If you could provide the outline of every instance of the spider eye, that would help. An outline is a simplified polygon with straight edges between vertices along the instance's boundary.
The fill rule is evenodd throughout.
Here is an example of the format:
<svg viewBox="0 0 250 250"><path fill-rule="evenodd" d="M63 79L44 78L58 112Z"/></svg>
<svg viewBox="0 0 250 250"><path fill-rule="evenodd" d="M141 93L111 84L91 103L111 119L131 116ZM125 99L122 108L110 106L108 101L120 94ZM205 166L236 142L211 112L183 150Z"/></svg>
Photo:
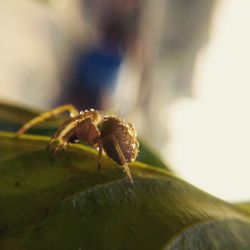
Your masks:
<svg viewBox="0 0 250 250"><path fill-rule="evenodd" d="M73 134L68 141L71 143L79 143L79 139L78 139L77 135Z"/></svg>

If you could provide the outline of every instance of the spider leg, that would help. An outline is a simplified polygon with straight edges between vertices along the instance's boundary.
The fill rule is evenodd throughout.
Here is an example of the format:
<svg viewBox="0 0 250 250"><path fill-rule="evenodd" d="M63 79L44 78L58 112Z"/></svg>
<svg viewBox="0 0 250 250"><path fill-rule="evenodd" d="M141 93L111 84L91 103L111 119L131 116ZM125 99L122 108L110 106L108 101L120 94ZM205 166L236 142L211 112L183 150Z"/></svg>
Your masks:
<svg viewBox="0 0 250 250"><path fill-rule="evenodd" d="M60 141L54 149L53 148L52 160L54 161L56 157L57 152L61 150L65 150L67 148L68 142L66 141L61 141L61 143Z"/></svg>
<svg viewBox="0 0 250 250"><path fill-rule="evenodd" d="M118 154L121 161L121 165L124 169L124 170L126 173L131 184L134 184L132 176L126 160L124 155L118 142L114 136L110 135L110 137L114 144L114 146Z"/></svg>
<svg viewBox="0 0 250 250"><path fill-rule="evenodd" d="M101 168L101 164L102 156L103 148L101 143L99 143L98 148L98 170L99 172Z"/></svg>
<svg viewBox="0 0 250 250"><path fill-rule="evenodd" d="M22 126L16 133L18 134L16 135L20 135L24 133L33 126L46 120L52 117L53 116L57 115L66 111L71 112L69 113L73 116L77 116L79 113L77 109L72 105L63 105L49 111L42 113L29 121Z"/></svg>
<svg viewBox="0 0 250 250"><path fill-rule="evenodd" d="M53 136L50 140L48 146L47 145L47 150L51 149L54 143L57 142L59 142L58 143L53 150L53 158L55 158L57 152L63 149L67 149L66 148L73 133L74 134L75 133L78 127L78 126L80 122L83 126L85 123L89 123L91 121L90 118L80 117L78 118L70 118L73 119L68 121L68 120L61 125Z"/></svg>

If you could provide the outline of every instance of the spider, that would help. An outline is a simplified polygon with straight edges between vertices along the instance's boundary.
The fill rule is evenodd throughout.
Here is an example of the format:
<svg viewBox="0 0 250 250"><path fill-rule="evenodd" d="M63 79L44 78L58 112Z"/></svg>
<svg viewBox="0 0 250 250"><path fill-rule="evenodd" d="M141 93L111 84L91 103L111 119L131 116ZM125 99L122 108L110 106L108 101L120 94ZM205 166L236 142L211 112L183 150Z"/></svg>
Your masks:
<svg viewBox="0 0 250 250"><path fill-rule="evenodd" d="M98 171L101 167L102 152L105 151L107 155L117 163L123 167L131 184L133 184L133 179L128 166L128 163L135 160L139 151L139 143L137 139L136 131L133 125L118 117L105 115L102 120L99 112L93 109L82 111L79 112L73 105L63 105L48 111L40 114L26 123L17 131L17 135L20 135L24 133L33 126L63 112L68 111L71 117L63 122L57 130L50 140L47 148L50 149L53 147L53 156L55 157L56 153L60 150L66 149L69 143L76 143L80 140L92 146L98 150Z"/></svg>

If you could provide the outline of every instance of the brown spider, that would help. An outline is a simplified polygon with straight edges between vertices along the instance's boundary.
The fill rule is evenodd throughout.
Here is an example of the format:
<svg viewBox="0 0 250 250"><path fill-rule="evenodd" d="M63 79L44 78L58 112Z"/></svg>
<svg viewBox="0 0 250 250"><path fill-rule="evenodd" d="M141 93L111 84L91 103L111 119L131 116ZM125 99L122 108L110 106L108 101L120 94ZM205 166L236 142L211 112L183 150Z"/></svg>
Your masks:
<svg viewBox="0 0 250 250"><path fill-rule="evenodd" d="M109 157L123 167L131 183L133 184L133 180L128 165L128 163L135 160L139 151L139 144L138 142L135 128L131 124L120 118L113 116L105 116L101 121L101 116L98 111L92 109L79 112L73 105L63 105L46 112L42 113L25 124L17 131L17 136L22 134L33 126L53 116L66 111L70 111L71 118L70 118L63 122L51 139L48 146L48 150L56 141L57 143L53 150L55 155L59 150L66 149L68 143L80 140L94 147L98 150L98 170L100 170L101 166L102 151L104 150Z"/></svg>

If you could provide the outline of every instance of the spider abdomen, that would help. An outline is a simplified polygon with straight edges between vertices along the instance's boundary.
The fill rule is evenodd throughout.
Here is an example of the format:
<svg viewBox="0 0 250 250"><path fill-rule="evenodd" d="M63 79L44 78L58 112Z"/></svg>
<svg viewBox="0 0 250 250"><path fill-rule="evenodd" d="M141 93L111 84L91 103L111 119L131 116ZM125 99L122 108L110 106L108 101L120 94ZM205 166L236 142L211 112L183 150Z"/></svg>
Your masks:
<svg viewBox="0 0 250 250"><path fill-rule="evenodd" d="M121 158L117 149L116 144L117 143L127 163L135 160L137 156L139 150L139 144L137 139L136 132L135 128L130 124L119 118L111 116L106 116L103 120L100 131L101 131L101 137L102 145L107 155L120 165L124 164Z"/></svg>

